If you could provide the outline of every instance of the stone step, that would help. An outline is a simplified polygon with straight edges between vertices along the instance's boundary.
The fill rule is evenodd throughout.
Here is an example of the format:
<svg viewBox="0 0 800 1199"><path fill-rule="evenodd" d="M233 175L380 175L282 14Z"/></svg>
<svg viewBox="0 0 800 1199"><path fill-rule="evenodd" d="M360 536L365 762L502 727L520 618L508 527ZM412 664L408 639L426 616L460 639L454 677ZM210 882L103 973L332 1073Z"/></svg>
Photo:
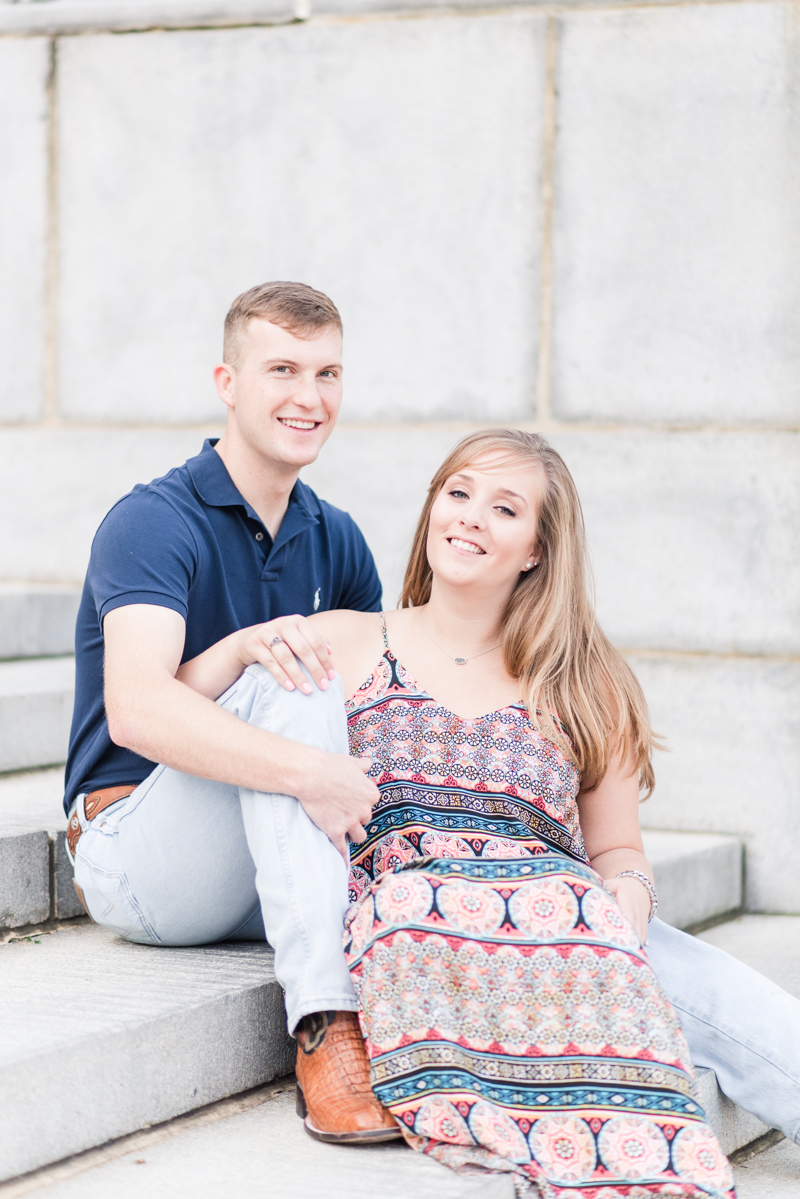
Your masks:
<svg viewBox="0 0 800 1199"><path fill-rule="evenodd" d="M164 949L129 944L95 925L83 924L68 930L21 938L0 947L0 980L4 1014L0 1027L0 1125L3 1129L0 1183L292 1072L294 1061L293 1045L286 1033L282 993L274 977L272 951L264 945L227 945ZM729 1153L762 1135L764 1126L720 1096L713 1073L701 1070L697 1094Z"/></svg>
<svg viewBox="0 0 800 1199"><path fill-rule="evenodd" d="M265 945L233 945L162 949L131 944L95 925L82 924L68 930L11 941L0 948L0 991L3 1000L0 1027L0 1182L288 1073L294 1068L293 1044L286 1034L282 992L274 977L272 951Z"/></svg>
<svg viewBox="0 0 800 1199"><path fill-rule="evenodd" d="M74 659L69 656L0 662L0 772L8 772L64 762L66 758L74 695Z"/></svg>
<svg viewBox="0 0 800 1199"><path fill-rule="evenodd" d="M665 922L677 928L688 929L741 908L743 903L743 871L744 849L742 841L734 835L678 832L646 829L643 833L645 853L653 868L659 901L658 914Z"/></svg>
<svg viewBox="0 0 800 1199"><path fill-rule="evenodd" d="M81 591L77 586L65 584L7 583L0 583L0 659L30 658L69 654L73 653L75 624Z"/></svg>
<svg viewBox="0 0 800 1199"><path fill-rule="evenodd" d="M72 884L72 870L64 843L66 820L62 805L64 782L63 767L0 777L0 929L39 924L50 919L66 919L84 914Z"/></svg>

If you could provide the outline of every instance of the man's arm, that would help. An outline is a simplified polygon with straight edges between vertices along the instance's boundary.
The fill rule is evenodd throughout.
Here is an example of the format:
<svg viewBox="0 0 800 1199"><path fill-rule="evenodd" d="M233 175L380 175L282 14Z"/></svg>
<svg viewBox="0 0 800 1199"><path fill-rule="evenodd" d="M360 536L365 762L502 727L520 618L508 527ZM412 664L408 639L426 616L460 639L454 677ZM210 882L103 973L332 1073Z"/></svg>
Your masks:
<svg viewBox="0 0 800 1199"><path fill-rule="evenodd" d="M247 724L175 678L183 650L185 630L184 618L171 609L145 604L135 604L113 609L104 617L103 628L105 643L105 703L111 740L151 760L196 776L262 791L295 795L313 821L348 860L345 834L358 843L365 839L364 827L378 798L377 786L365 776L370 761L331 754L285 739Z"/></svg>

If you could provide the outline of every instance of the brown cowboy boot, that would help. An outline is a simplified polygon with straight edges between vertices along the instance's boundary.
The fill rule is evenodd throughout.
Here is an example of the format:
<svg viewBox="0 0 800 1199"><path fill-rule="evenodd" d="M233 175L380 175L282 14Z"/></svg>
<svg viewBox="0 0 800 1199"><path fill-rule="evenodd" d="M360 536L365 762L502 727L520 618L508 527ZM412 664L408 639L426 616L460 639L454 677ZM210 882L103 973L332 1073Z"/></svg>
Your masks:
<svg viewBox="0 0 800 1199"><path fill-rule="evenodd" d="M314 1013L304 1018L297 1029L297 1112L304 1120L304 1126L309 1135L321 1141L342 1144L370 1144L395 1139L403 1135L394 1119L375 1097L370 1084L369 1064L356 1013L347 1011Z"/></svg>

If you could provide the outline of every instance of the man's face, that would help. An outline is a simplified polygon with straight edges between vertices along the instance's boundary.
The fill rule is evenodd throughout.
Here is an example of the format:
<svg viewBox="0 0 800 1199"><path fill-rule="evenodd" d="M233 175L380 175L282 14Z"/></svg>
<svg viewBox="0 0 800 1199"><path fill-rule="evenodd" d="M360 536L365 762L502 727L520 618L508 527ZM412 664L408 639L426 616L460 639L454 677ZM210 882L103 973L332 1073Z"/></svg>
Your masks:
<svg viewBox="0 0 800 1199"><path fill-rule="evenodd" d="M253 319L241 339L239 367L229 371L229 382L219 393L231 410L228 422L235 425L237 435L274 469L295 470L314 461L334 427L342 400L342 336L336 326L326 326L313 337L300 337L264 319Z"/></svg>

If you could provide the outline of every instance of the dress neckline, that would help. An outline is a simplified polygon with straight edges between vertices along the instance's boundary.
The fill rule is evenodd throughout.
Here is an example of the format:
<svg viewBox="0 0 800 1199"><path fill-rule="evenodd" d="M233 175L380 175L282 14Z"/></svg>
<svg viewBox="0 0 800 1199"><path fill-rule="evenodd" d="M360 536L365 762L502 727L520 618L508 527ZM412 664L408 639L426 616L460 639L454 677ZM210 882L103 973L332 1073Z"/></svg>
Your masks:
<svg viewBox="0 0 800 1199"><path fill-rule="evenodd" d="M384 653L380 661L386 660L390 666L394 663L395 672L401 672L409 689L418 692L420 696L430 701L434 709L465 724L470 724L488 720L510 710L521 710L527 713L527 707L522 700L518 700L477 716L464 717L448 708L443 704L437 701L430 691L420 685L416 679L393 653L389 644L385 613L380 611ZM351 698L355 699L358 692Z"/></svg>

